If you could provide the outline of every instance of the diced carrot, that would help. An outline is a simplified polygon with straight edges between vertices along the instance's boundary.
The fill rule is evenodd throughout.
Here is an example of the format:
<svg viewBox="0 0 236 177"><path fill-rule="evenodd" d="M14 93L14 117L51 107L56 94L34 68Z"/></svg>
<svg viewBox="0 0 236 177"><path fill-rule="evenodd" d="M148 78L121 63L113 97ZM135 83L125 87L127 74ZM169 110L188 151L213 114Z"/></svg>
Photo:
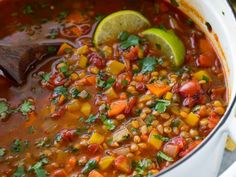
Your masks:
<svg viewBox="0 0 236 177"><path fill-rule="evenodd" d="M209 52L205 52L200 55L197 61L197 64L202 67L209 67L213 66L214 62L215 62L216 56L213 50L213 52L207 51Z"/></svg>
<svg viewBox="0 0 236 177"><path fill-rule="evenodd" d="M90 172L88 176L89 177L102 177L104 176L95 170L94 170Z"/></svg>
<svg viewBox="0 0 236 177"><path fill-rule="evenodd" d="M139 49L136 45L135 47L131 47L128 53L125 53L125 59L130 60L128 61L136 60L138 57Z"/></svg>
<svg viewBox="0 0 236 177"><path fill-rule="evenodd" d="M203 52L214 51L212 46L208 40L206 39L200 39L199 43L199 47L201 51L201 52L205 53Z"/></svg>
<svg viewBox="0 0 236 177"><path fill-rule="evenodd" d="M35 112L30 112L32 113L28 113L28 119L30 120L26 121L25 125L26 127L30 127L34 122L36 120L36 116Z"/></svg>
<svg viewBox="0 0 236 177"><path fill-rule="evenodd" d="M119 101L112 102L110 106L110 110L108 112L108 116L111 117L115 116L123 112L127 106L127 100L117 100Z"/></svg>
<svg viewBox="0 0 236 177"><path fill-rule="evenodd" d="M129 160L126 156L122 155L118 156L115 160L114 164L116 168L117 169L125 173L129 173L128 174L131 172L131 168Z"/></svg>
<svg viewBox="0 0 236 177"><path fill-rule="evenodd" d="M73 157L70 157L69 161L67 163L65 168L67 172L72 172L74 169L77 163L77 160L75 156L71 156Z"/></svg>
<svg viewBox="0 0 236 177"><path fill-rule="evenodd" d="M148 136L144 134L141 135L141 140L145 142L148 140Z"/></svg>
<svg viewBox="0 0 236 177"><path fill-rule="evenodd" d="M92 85L95 85L96 83L96 76L95 75L91 75L91 76L86 77L86 79L88 82L89 83Z"/></svg>
<svg viewBox="0 0 236 177"><path fill-rule="evenodd" d="M60 47L57 53L57 55L60 55L58 56L63 55L65 54L65 50L69 49L73 49L72 48L69 44L65 43L63 43Z"/></svg>
<svg viewBox="0 0 236 177"><path fill-rule="evenodd" d="M122 100L126 100L127 98L127 94L125 92L121 92L123 93L120 93L120 99Z"/></svg>
<svg viewBox="0 0 236 177"><path fill-rule="evenodd" d="M219 115L213 114L208 118L208 127L211 129L215 128L218 123L220 120L221 119L217 116Z"/></svg>
<svg viewBox="0 0 236 177"><path fill-rule="evenodd" d="M150 92L157 96L159 98L169 91L171 88L167 85L159 85L155 83L151 84L148 84L146 85Z"/></svg>

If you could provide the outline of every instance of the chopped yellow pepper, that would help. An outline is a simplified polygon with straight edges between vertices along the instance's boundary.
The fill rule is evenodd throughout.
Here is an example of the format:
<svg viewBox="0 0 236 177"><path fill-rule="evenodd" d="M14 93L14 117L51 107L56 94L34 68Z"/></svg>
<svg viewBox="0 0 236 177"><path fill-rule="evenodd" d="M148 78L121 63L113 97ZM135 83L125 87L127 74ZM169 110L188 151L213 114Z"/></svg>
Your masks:
<svg viewBox="0 0 236 177"><path fill-rule="evenodd" d="M212 80L210 76L207 71L203 70L199 71L193 74L193 77L198 80L200 81L201 80L211 81Z"/></svg>
<svg viewBox="0 0 236 177"><path fill-rule="evenodd" d="M197 125L199 122L199 116L198 115L193 113L192 111L191 114L190 112L186 118L185 117L185 122L189 125L193 127Z"/></svg>
<svg viewBox="0 0 236 177"><path fill-rule="evenodd" d="M162 147L163 143L163 141L162 141L156 137L154 137L159 135L157 131L158 130L153 129L155 130L152 130L150 134L148 139L148 143L154 147L154 148L158 150Z"/></svg>
<svg viewBox="0 0 236 177"><path fill-rule="evenodd" d="M84 102L86 103L83 103L80 110L85 116L89 116L91 112L91 108L92 109L90 104L88 102Z"/></svg>
<svg viewBox="0 0 236 177"><path fill-rule="evenodd" d="M107 72L108 72L115 75L119 74L121 71L125 69L125 65L122 63L115 60L111 60L113 61L109 61L107 64L107 69L106 67Z"/></svg>
<svg viewBox="0 0 236 177"><path fill-rule="evenodd" d="M104 139L104 136L96 132L94 132L90 138L89 140L89 144L99 144L103 143Z"/></svg>
<svg viewBox="0 0 236 177"><path fill-rule="evenodd" d="M107 157L103 157L99 162L99 167L101 170L105 170L111 166L114 160L114 157L110 156L105 156Z"/></svg>
<svg viewBox="0 0 236 177"><path fill-rule="evenodd" d="M164 99L169 100L171 100L173 96L173 93L169 92L167 92L164 97Z"/></svg>
<svg viewBox="0 0 236 177"><path fill-rule="evenodd" d="M67 105L66 107L69 112L75 112L79 111L81 105L78 99L72 99Z"/></svg>
<svg viewBox="0 0 236 177"><path fill-rule="evenodd" d="M82 46L75 51L75 54L78 55L83 55L89 52L89 47L87 45L83 45L85 46Z"/></svg>
<svg viewBox="0 0 236 177"><path fill-rule="evenodd" d="M105 91L105 94L110 100L118 98L118 96L112 86L110 89L109 87L109 89Z"/></svg>
<svg viewBox="0 0 236 177"><path fill-rule="evenodd" d="M86 69L88 59L86 59L88 58L83 55L81 55L78 61L78 65L79 67L84 69L85 67Z"/></svg>

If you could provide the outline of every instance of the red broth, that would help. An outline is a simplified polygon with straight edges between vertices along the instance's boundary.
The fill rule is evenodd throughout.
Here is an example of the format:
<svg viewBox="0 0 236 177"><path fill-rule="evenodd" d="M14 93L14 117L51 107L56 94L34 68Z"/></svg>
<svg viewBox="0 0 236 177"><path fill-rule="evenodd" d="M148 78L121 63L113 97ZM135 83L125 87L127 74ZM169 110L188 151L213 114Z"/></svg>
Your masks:
<svg viewBox="0 0 236 177"><path fill-rule="evenodd" d="M225 80L222 66L216 53L205 35L194 22L176 8L174 4L170 4L162 1L146 0L122 0L118 1L98 0L80 0L62 1L50 0L45 1L13 0L1 2L0 31L1 42L16 44L20 44L39 39L52 39L60 38L70 40L77 45L78 49L63 46L56 56L48 59L36 66L34 70L28 75L27 81L23 86L15 87L2 73L0 80L0 176L35 176L39 177L50 176L58 177L75 176L81 177L132 176L144 176L155 175L189 153L213 130L224 113L227 105ZM183 66L179 68L174 68L170 61L158 50L153 50L147 40L124 50L120 48L121 44L119 40L103 48L102 53L94 47L92 41L94 30L101 19L111 13L125 9L129 9L138 11L148 18L154 28L172 29L183 42L186 49L185 60ZM110 63L115 61L125 67L115 74L106 71ZM148 71L143 72L144 61L148 56L155 64L146 63L149 67ZM114 67L109 69L114 72Z"/></svg>

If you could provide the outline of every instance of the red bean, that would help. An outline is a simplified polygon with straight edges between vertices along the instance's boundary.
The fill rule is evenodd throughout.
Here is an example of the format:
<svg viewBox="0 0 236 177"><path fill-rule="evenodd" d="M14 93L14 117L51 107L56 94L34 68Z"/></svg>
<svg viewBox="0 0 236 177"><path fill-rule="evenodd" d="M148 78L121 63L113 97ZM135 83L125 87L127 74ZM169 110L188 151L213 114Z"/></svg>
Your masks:
<svg viewBox="0 0 236 177"><path fill-rule="evenodd" d="M200 93L201 89L200 85L197 81L193 80L191 81L186 82L180 87L179 91L181 95L185 97L189 96L193 96L199 93Z"/></svg>

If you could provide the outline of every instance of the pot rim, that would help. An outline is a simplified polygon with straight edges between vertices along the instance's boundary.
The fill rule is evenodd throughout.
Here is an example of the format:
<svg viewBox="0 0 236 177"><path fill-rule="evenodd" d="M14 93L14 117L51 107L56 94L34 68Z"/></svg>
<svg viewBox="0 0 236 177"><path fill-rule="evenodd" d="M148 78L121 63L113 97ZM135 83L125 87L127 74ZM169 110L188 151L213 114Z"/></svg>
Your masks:
<svg viewBox="0 0 236 177"><path fill-rule="evenodd" d="M216 128L210 133L198 147L193 150L185 157L179 160L172 165L168 168L156 175L154 176L156 177L160 177L165 174L166 174L173 169L177 167L183 163L188 160L201 149L206 145L217 132L226 122L228 119L233 108L236 103L236 94L234 94L232 102L229 106L226 112L221 120L218 124ZM234 9L232 2L230 0L226 0L226 2L231 10L232 14L233 12L235 22L236 24L236 11Z"/></svg>

